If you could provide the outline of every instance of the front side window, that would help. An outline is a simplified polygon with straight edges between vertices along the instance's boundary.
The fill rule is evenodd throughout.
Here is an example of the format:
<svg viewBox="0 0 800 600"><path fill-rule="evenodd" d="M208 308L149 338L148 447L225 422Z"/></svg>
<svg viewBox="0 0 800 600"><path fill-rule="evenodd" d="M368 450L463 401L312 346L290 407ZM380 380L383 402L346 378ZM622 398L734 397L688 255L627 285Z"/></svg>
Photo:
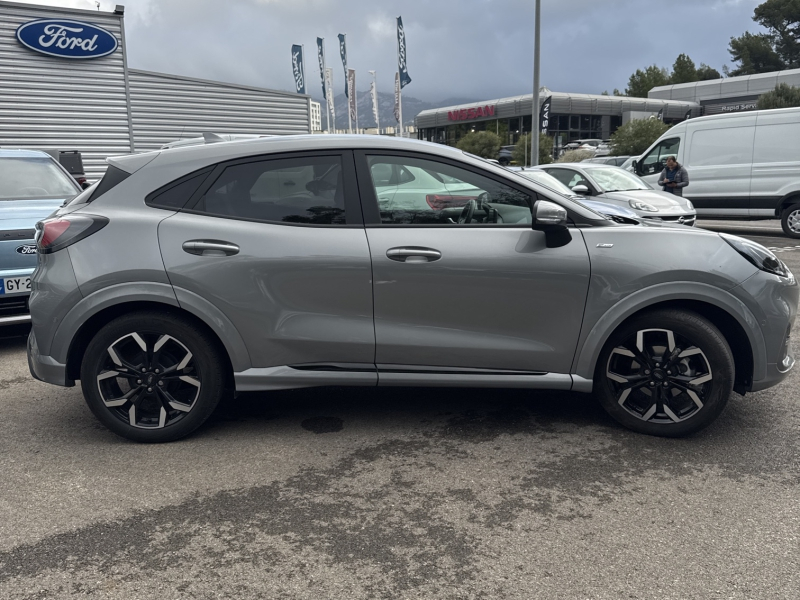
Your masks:
<svg viewBox="0 0 800 600"><path fill-rule="evenodd" d="M81 191L73 179L62 170L58 166L50 157L5 157L0 159L0 200L45 199L60 199L71 198Z"/></svg>
<svg viewBox="0 0 800 600"><path fill-rule="evenodd" d="M386 156L367 156L369 172L377 198L382 224L432 225L487 225L530 224L532 200L530 195L488 177L448 164L426 159Z"/></svg>
<svg viewBox="0 0 800 600"><path fill-rule="evenodd" d="M661 142L656 146L642 159L638 165L638 172L642 175L650 175L660 173L664 168L668 157L677 157L680 144L680 138L671 138Z"/></svg>
<svg viewBox="0 0 800 600"><path fill-rule="evenodd" d="M345 224L345 198L341 159L337 156L325 156L264 160L235 164L226 167L194 207L192 211L217 216L283 223L310 224L320 225Z"/></svg>
<svg viewBox="0 0 800 600"><path fill-rule="evenodd" d="M583 185L590 189L592 189L587 179L580 173L571 169L555 168L547 169L547 173L551 175L572 191L573 188L579 185Z"/></svg>

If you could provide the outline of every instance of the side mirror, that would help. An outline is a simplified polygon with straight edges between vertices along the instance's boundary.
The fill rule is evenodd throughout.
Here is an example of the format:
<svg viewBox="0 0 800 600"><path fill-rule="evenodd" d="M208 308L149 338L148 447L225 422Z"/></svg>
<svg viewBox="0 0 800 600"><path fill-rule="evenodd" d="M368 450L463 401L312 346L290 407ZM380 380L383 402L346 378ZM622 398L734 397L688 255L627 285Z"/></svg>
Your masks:
<svg viewBox="0 0 800 600"><path fill-rule="evenodd" d="M583 195L590 195L590 191L588 187L586 185L580 184L571 188L573 192Z"/></svg>
<svg viewBox="0 0 800 600"><path fill-rule="evenodd" d="M81 188L85 190L85 189L89 188L92 184L87 181L84 180L84 181L80 183Z"/></svg>
<svg viewBox="0 0 800 600"><path fill-rule="evenodd" d="M533 218L532 229L545 232L546 248L557 248L567 245L572 239L571 235L567 227L568 215L566 209L555 203L545 200L535 201L533 208Z"/></svg>
<svg viewBox="0 0 800 600"><path fill-rule="evenodd" d="M632 168L634 173L641 175L641 173L639 167L639 162L636 160L635 159L632 163Z"/></svg>

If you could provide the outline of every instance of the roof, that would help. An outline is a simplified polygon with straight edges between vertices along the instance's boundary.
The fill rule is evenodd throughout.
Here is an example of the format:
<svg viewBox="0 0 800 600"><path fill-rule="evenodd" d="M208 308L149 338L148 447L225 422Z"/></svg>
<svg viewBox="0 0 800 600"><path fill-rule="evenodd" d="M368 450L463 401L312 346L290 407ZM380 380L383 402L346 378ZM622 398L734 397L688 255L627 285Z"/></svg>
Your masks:
<svg viewBox="0 0 800 600"><path fill-rule="evenodd" d="M107 162L127 172L132 173L150 162L161 167L172 165L189 164L198 169L226 160L256 155L309 150L364 149L407 150L470 161L477 161L486 168L496 167L501 172L506 172L502 167L488 164L482 159L473 157L456 148L424 141L375 135L307 135L278 136L211 144L180 147L133 155L109 158Z"/></svg>
<svg viewBox="0 0 800 600"><path fill-rule="evenodd" d="M696 102L600 95L554 92L544 89L540 95L540 103L551 97L551 114L621 115L625 112L660 112L663 108L665 118L683 118L688 110L693 110L693 116L700 116L700 107ZM490 106L494 108L494 114L480 118L469 119L466 123L515 117L532 114L532 94L529 94L422 111L415 117L415 125L420 128L450 125L449 113L466 109Z"/></svg>
<svg viewBox="0 0 800 600"><path fill-rule="evenodd" d="M800 86L800 68L780 71L695 82L654 87L647 96L652 99L692 101L699 102L705 100L731 98L746 96L756 96L772 90L780 83L785 83L792 86Z"/></svg>
<svg viewBox="0 0 800 600"><path fill-rule="evenodd" d="M13 149L0 148L0 158L52 158L50 155L43 151L37 150Z"/></svg>

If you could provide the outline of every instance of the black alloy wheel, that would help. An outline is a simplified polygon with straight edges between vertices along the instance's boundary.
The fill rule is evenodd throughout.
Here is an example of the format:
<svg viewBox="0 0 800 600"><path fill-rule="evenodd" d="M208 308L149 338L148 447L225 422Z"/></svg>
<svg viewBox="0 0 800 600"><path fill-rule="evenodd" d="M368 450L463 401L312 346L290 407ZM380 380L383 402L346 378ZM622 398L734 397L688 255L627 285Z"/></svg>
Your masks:
<svg viewBox="0 0 800 600"><path fill-rule="evenodd" d="M596 374L595 383L601 404L611 416L626 427L642 433L670 437L677 437L696 432L710 424L723 410L732 390L734 375L734 365L730 349L723 335L709 322L697 314L673 310L647 313L626 323L614 334L601 355Z"/></svg>
<svg viewBox="0 0 800 600"><path fill-rule="evenodd" d="M192 432L208 418L223 396L225 376L215 342L206 332L187 322L158 313L134 313L114 320L99 331L87 349L81 369L81 382L84 396L92 412L111 430L125 438L142 442L164 442L176 440Z"/></svg>

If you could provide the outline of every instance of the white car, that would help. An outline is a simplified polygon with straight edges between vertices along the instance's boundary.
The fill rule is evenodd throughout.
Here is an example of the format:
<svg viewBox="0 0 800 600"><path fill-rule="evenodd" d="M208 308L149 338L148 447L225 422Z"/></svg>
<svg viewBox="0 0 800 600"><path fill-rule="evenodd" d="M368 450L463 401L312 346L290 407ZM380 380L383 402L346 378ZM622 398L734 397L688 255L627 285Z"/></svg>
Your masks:
<svg viewBox="0 0 800 600"><path fill-rule="evenodd" d="M672 223L694 226L696 219L696 212L690 200L666 192L655 190L641 178L619 167L581 162L583 163L558 163L539 167L560 181L575 193L590 197L595 200L630 208L641 218L659 220Z"/></svg>
<svg viewBox="0 0 800 600"><path fill-rule="evenodd" d="M407 164L409 160L403 164L376 163L370 166L372 178L375 183L380 211L394 211L398 210L419 211L461 209L469 200L477 198L482 191L472 185L451 177L430 171L424 168ZM441 190L434 193L430 190Z"/></svg>

